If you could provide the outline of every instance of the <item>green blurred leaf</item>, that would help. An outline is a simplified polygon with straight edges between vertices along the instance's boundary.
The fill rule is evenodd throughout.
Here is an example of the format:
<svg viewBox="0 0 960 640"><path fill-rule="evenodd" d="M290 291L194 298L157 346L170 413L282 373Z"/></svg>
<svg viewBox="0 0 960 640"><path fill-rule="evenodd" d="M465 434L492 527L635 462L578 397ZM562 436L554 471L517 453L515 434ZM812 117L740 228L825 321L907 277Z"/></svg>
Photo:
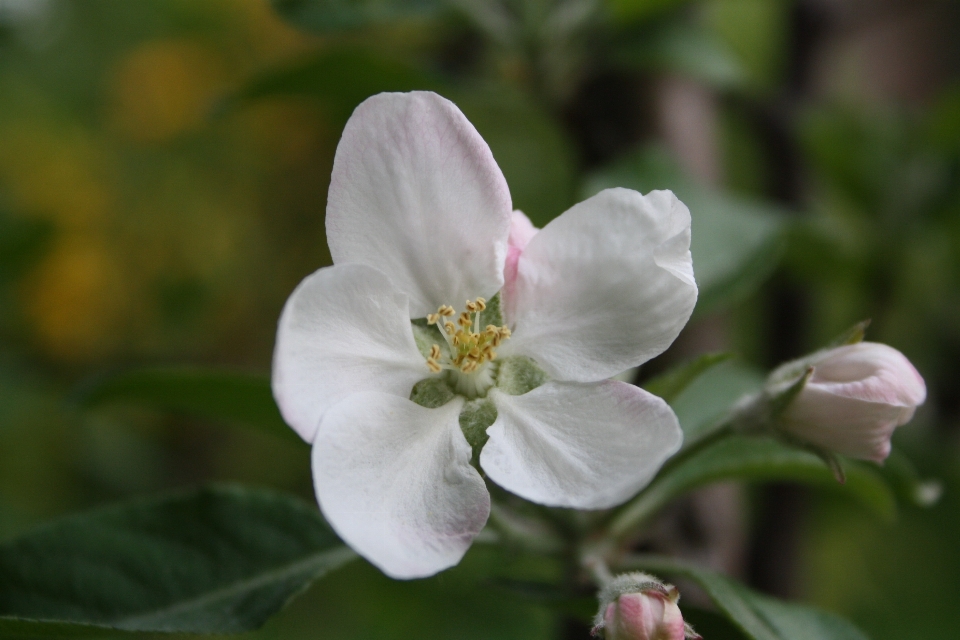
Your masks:
<svg viewBox="0 0 960 640"><path fill-rule="evenodd" d="M53 226L48 220L16 218L4 215L0 210L0 284L12 281L41 257L53 234Z"/></svg>
<svg viewBox="0 0 960 640"><path fill-rule="evenodd" d="M757 288L772 272L782 253L784 237L784 211L768 203L748 200L720 192L713 192L692 183L666 153L656 148L647 148L629 155L589 176L582 194L588 197L606 188L625 187L645 193L655 189L670 189L689 207L692 218L691 250L695 275L700 289L695 316L702 317L746 296Z"/></svg>
<svg viewBox="0 0 960 640"><path fill-rule="evenodd" d="M355 107L368 97L381 92L421 90L444 91L445 83L439 78L397 59L389 59L355 47L337 47L292 63L287 63L268 70L255 77L222 104L220 110L225 111L250 101L281 96L294 96L307 97L319 101L334 122L341 124L347 120Z"/></svg>
<svg viewBox="0 0 960 640"><path fill-rule="evenodd" d="M740 62L718 36L698 25L684 21L668 25L657 25L653 28L644 29L615 45L613 56L616 61L625 66L653 72L670 72L686 76L720 89L728 89L740 87L746 79L746 74Z"/></svg>
<svg viewBox="0 0 960 640"><path fill-rule="evenodd" d="M756 391L763 385L766 377L763 373L738 361L728 361L717 364L705 371L695 379L677 396L670 403L677 415L684 433L685 445L695 442L709 433L711 429L722 421L733 404L743 396Z"/></svg>
<svg viewBox="0 0 960 640"><path fill-rule="evenodd" d="M771 91L778 85L785 69L788 56L790 20L789 5L781 0L706 0L702 5L701 14L704 25L713 30L726 45L739 62L751 86L761 91Z"/></svg>
<svg viewBox="0 0 960 640"><path fill-rule="evenodd" d="M732 353L709 353L675 367L643 384L642 387L647 391L662 398L669 403L673 401L679 395L695 380L711 368L734 357Z"/></svg>
<svg viewBox="0 0 960 640"><path fill-rule="evenodd" d="M0 636L5 637L64 637L117 635L132 631L208 633L236 633L257 628L316 579L356 557L327 526L316 509L294 498L268 491L232 486L216 486L152 499L128 502L66 518L0 545Z"/></svg>
<svg viewBox="0 0 960 640"><path fill-rule="evenodd" d="M726 577L671 558L656 556L635 556L629 559L629 568L685 577L698 583L719 609L743 631L751 640L868 640L866 636L850 622L836 615L809 607L787 603L757 593L737 582Z"/></svg>
<svg viewBox="0 0 960 640"><path fill-rule="evenodd" d="M938 503L943 493L943 486L940 480L923 479L909 457L895 447L880 469L882 475L889 483L900 499L905 503L924 508L932 507Z"/></svg>
<svg viewBox="0 0 960 640"><path fill-rule="evenodd" d="M519 91L497 86L480 86L449 91L445 96L457 104L488 144L509 185L514 208L523 211L537 227L541 227L570 207L574 201L575 169L574 155L569 141L558 123L544 110Z"/></svg>
<svg viewBox="0 0 960 640"><path fill-rule="evenodd" d="M628 25L640 23L659 17L668 12L690 3L692 0L606 0L609 10L616 23L623 25Z"/></svg>
<svg viewBox="0 0 960 640"><path fill-rule="evenodd" d="M264 376L229 370L177 366L136 369L101 379L81 390L78 394L81 405L92 408L112 403L132 403L164 410L178 411L226 422L255 428L291 441L302 442L284 422L273 398L269 379Z"/></svg>
<svg viewBox="0 0 960 640"><path fill-rule="evenodd" d="M843 486L837 484L830 470L819 457L811 453L783 445L771 439L755 437L730 436L694 454L690 458L660 474L646 490L619 511L610 528L616 536L621 536L679 496L701 486L727 480L765 481L774 480L787 480L812 484L834 489L838 487L886 520L892 519L896 512L896 503L891 489L875 470L862 463L850 462L846 468L847 482Z"/></svg>
<svg viewBox="0 0 960 640"><path fill-rule="evenodd" d="M446 4L441 0L271 0L273 6L282 17L301 29L322 34L351 30L404 19L429 17L439 11Z"/></svg>
<svg viewBox="0 0 960 640"><path fill-rule="evenodd" d="M744 640L748 638L737 626L721 614L696 607L688 606L682 601L681 606L684 621L693 626L694 630L703 637L712 640Z"/></svg>
<svg viewBox="0 0 960 640"><path fill-rule="evenodd" d="M548 583L501 578L490 581L490 586L502 590L528 602L539 604L558 612L578 618L586 622L591 621L597 609L597 599L593 596L572 596L570 592L553 583Z"/></svg>

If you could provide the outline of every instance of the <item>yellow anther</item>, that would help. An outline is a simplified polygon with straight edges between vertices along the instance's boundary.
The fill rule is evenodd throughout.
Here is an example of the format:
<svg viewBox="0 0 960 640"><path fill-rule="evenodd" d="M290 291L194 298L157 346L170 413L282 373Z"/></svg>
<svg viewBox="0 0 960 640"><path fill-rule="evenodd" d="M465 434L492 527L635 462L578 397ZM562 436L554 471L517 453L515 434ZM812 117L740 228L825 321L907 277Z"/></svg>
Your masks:
<svg viewBox="0 0 960 640"><path fill-rule="evenodd" d="M487 308L486 299L479 297L475 300L466 300L465 311L458 314L453 307L441 304L436 313L427 315L427 320L430 325L437 325L450 349L445 356L438 344L433 344L426 360L431 373L439 373L445 368L454 367L464 374L471 374L485 366L487 362L497 359L496 347L512 334L508 328L489 324L480 329L480 313Z"/></svg>

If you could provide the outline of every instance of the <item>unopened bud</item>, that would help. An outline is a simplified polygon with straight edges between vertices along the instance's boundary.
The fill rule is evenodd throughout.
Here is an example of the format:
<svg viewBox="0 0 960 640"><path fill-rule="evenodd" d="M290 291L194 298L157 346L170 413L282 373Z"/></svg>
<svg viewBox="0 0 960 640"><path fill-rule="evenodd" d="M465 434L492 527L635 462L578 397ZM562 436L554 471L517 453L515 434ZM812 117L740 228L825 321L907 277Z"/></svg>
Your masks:
<svg viewBox="0 0 960 640"><path fill-rule="evenodd" d="M683 640L687 638L700 638L684 621L678 605L679 594L675 587L660 582L654 577L641 573L633 573L617 576L600 594L600 609L595 620L594 636L602 629L605 640Z"/></svg>
<svg viewBox="0 0 960 640"><path fill-rule="evenodd" d="M896 349L880 343L860 342L821 351L801 360L785 364L771 374L768 388L774 393L779 389L789 388L812 368L807 381L777 418L777 425L791 436L809 444L852 457L880 462L887 458L891 450L890 440L894 430L911 419L917 407L925 401L926 389L923 379L906 357Z"/></svg>

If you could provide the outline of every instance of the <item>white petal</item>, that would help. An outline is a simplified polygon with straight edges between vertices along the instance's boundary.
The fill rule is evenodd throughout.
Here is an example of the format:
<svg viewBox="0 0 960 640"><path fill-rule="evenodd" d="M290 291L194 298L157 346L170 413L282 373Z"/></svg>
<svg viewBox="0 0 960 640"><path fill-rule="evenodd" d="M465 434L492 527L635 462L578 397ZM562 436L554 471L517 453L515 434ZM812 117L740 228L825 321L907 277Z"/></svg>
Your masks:
<svg viewBox="0 0 960 640"><path fill-rule="evenodd" d="M403 94L389 93L375 95L359 105L346 125L336 153L329 191L326 218L327 240L335 263L357 262L372 266L387 274L398 289L409 295L411 317L424 317L444 303L459 307L469 298L493 296L501 287L512 206L507 184L486 143L453 103L429 91Z"/></svg>
<svg viewBox="0 0 960 640"><path fill-rule="evenodd" d="M513 337L505 344L504 353L520 353L534 358L553 378L585 382L603 379L642 363L663 352L672 343L689 318L697 299L690 252L690 211L670 191L655 191L645 196L634 191L617 188L604 191L566 211L532 238L520 257L513 314Z"/></svg>
<svg viewBox="0 0 960 640"><path fill-rule="evenodd" d="M305 441L312 442L320 420L327 410L350 394L368 390L378 390L408 398L414 384L430 375L425 360L417 349L410 324L407 298L393 288L383 274L367 266L346 264L321 269L304 279L288 299L280 318L273 362L272 384L274 396L285 419Z"/></svg>
<svg viewBox="0 0 960 640"><path fill-rule="evenodd" d="M381 393L355 394L329 411L322 421L313 449L313 469L316 493L320 507L333 528L351 547L391 577L403 579L429 576L458 563L490 515L490 498L481 476L470 464L471 450L460 429L458 416L463 403L459 398L437 409L427 409L405 399Z"/></svg>
<svg viewBox="0 0 960 640"><path fill-rule="evenodd" d="M666 459L678 450L683 436L675 414L663 400L634 386L615 380L589 384L549 382L524 395L510 396L496 389L490 392L498 411L497 421L487 430L489 438L481 453L480 464L489 477L500 486L526 499L546 505L587 509L608 508L624 502L648 483Z"/></svg>

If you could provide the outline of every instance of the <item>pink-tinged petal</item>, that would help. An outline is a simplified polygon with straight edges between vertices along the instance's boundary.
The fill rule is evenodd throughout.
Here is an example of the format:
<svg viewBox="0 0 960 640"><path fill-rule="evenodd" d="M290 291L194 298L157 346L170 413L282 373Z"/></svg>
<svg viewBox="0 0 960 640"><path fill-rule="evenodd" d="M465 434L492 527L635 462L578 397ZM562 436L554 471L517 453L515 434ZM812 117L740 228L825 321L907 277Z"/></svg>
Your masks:
<svg viewBox="0 0 960 640"><path fill-rule="evenodd" d="M490 498L481 475L470 465L471 449L459 427L459 413L464 401L457 399L440 408L427 409L401 397L377 393L354 394L330 410L323 419L313 447L313 469L316 495L322 511L339 536L352 548L391 577L405 579L429 576L457 564L486 522L490 511Z"/></svg>
<svg viewBox="0 0 960 640"><path fill-rule="evenodd" d="M691 218L688 210L670 191L655 191L645 196L627 189L608 189L566 211L532 238L519 258L514 307L506 319L513 325L513 337L504 345L503 354L519 353L533 358L555 379L587 382L608 378L662 353L674 340L688 320L696 302L697 292L689 249Z"/></svg>
<svg viewBox="0 0 960 640"><path fill-rule="evenodd" d="M805 363L813 366L813 374L799 395L788 407L781 419L785 429L796 437L833 451L857 458L881 462L890 454L890 439L895 429L911 420L917 407L926 400L926 388L923 379L906 357L898 351L884 344L862 342L831 349L816 354ZM784 367L796 367L794 362ZM780 372L772 373L775 380Z"/></svg>
<svg viewBox="0 0 960 640"><path fill-rule="evenodd" d="M425 360L417 349L410 324L407 297L394 289L384 274L364 265L348 264L323 268L304 279L288 299L280 318L273 362L272 388L274 396L285 420L306 442L312 442L321 418L328 409L348 396L359 391L377 390L408 398L414 384L429 375Z"/></svg>
<svg viewBox="0 0 960 640"><path fill-rule="evenodd" d="M478 296L491 297L502 287L512 204L507 184L486 143L453 103L431 92L378 94L359 105L346 125L336 153L328 198L326 218L327 240L335 263L364 263L387 274L397 289L409 295L411 317L424 317L443 304L459 305Z"/></svg>
<svg viewBox="0 0 960 640"><path fill-rule="evenodd" d="M676 603L657 591L651 590L624 594L606 608L604 619L605 640L683 640L685 635L685 624L680 610Z"/></svg>
<svg viewBox="0 0 960 640"><path fill-rule="evenodd" d="M502 308L507 318L512 317L515 303L515 285L519 258L526 246L539 230L533 224L523 212L517 210L512 213L510 231L508 239L508 248L504 272L504 284L501 295Z"/></svg>
<svg viewBox="0 0 960 640"><path fill-rule="evenodd" d="M523 395L511 396L497 389L489 392L498 410L497 420L487 431L489 438L481 453L480 465L494 482L521 497L545 505L586 509L608 508L624 502L648 483L666 459L680 448L682 434L676 416L663 400L629 384L610 380L591 384L549 382Z"/></svg>

